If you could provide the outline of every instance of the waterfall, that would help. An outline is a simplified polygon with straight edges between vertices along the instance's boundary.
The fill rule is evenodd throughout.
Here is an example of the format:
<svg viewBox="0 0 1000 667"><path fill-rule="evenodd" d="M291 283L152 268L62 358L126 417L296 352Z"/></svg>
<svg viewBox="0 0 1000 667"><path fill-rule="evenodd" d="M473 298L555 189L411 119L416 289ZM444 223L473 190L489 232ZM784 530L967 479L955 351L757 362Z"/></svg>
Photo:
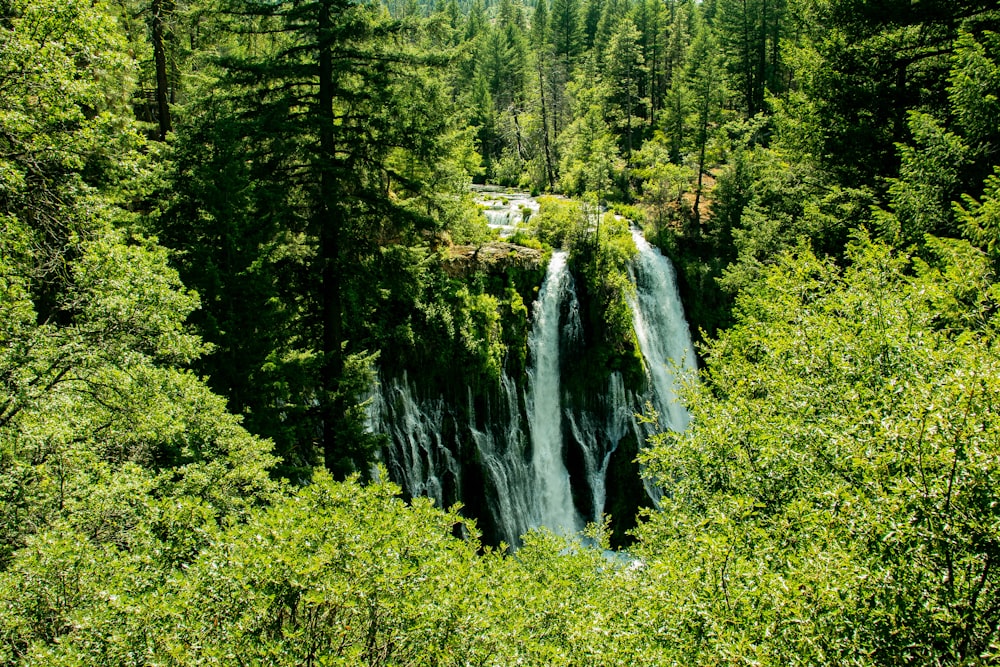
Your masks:
<svg viewBox="0 0 1000 667"><path fill-rule="evenodd" d="M689 374L695 371L695 355L677 287L673 268L669 260L647 242L639 229L633 229L632 236L639 252L632 267L632 278L637 290L632 303L633 325L646 368L651 387L650 402L658 413L660 426L680 431L686 427L690 417L679 399L679 384L676 373Z"/></svg>
<svg viewBox="0 0 1000 667"><path fill-rule="evenodd" d="M578 531L586 521L599 520L604 512L613 512L623 532L634 509L642 504L643 487L655 505L663 491L633 476L635 447L640 447L659 429L683 430L691 419L678 399L681 376L695 371L695 357L670 261L633 229L638 252L628 272L636 290L628 298L646 381L632 387L620 371L610 372L603 386L565 389L560 373L589 349L566 251L554 252L532 307L528 337L528 365L522 378L502 371L495 385L477 388L461 386L434 396L408 375L384 379L374 390L369 410L370 429L389 435L382 454L391 476L410 495L429 495L442 507L461 500L471 516L479 518L488 543L505 542L515 548L526 531L541 525L561 534ZM491 223L502 228L516 223L527 206L518 198L492 202ZM650 404L660 417L657 424L646 423L636 417Z"/></svg>
<svg viewBox="0 0 1000 667"><path fill-rule="evenodd" d="M437 505L443 507L446 501L445 485L452 489L459 488L461 479L461 468L451 450L442 439L446 412L443 398L433 401L417 402L406 372L402 378L394 378L374 392L369 410L369 424L372 429L389 435L387 464L392 477L412 496L424 495L435 499Z"/></svg>
<svg viewBox="0 0 1000 667"><path fill-rule="evenodd" d="M631 303L634 329L645 364L649 386L644 398L657 413L657 427L678 431L685 430L691 417L679 399L680 386L677 375L695 372L695 355L677 287L673 266L661 252L646 241L641 230L633 229L631 234L639 252L630 272L637 291ZM644 476L643 485L649 497L657 507L663 494L661 489ZM657 429L647 424L634 423L639 442L645 442Z"/></svg>
<svg viewBox="0 0 1000 667"><path fill-rule="evenodd" d="M535 308L532 327L528 342L533 364L528 373L527 405L531 437L537 519L536 525L542 525L558 532L573 532L581 528L581 522L573 503L569 474L563 459L562 406L560 387L560 313L564 300L570 297L575 302L573 280L566 263L567 255L563 250L553 253ZM571 317L569 327L575 326Z"/></svg>
<svg viewBox="0 0 1000 667"><path fill-rule="evenodd" d="M607 391L603 398L604 414L595 414L585 410L578 411L568 410L566 416L573 438L580 446L584 461L591 500L590 515L587 520L599 521L604 512L607 496L607 473L611 457L624 437L631 432L635 432L637 425L635 417L636 401L634 394L626 391L621 373L615 372L609 376Z"/></svg>
<svg viewBox="0 0 1000 667"><path fill-rule="evenodd" d="M496 424L497 432L490 428L480 430L476 428L471 392L469 398L469 423L468 428L483 468L488 488L484 490L490 510L500 536L509 545L519 545L521 536L535 524L535 504L532 494L534 487L531 467L525 456L526 435L521 416L516 383L505 373L500 378L499 399L502 404L500 412L501 423Z"/></svg>
<svg viewBox="0 0 1000 667"><path fill-rule="evenodd" d="M500 538L512 545L520 544L520 536L532 528L544 526L556 532L571 533L582 528L582 521L574 507L569 474L563 459L562 401L560 383L560 341L579 339L582 328L573 280L567 265L567 253L554 252L536 302L528 342L531 358L523 404L518 400L518 384L506 372L501 375L489 413L478 420L470 388L468 391L467 422L458 437L473 444L486 486L481 490ZM443 398L418 400L405 373L401 380L392 380L375 391L369 413L370 428L390 435L387 455L392 475L410 495L430 495L441 505L448 499L441 473L445 473L455 486L461 481L461 469L441 436L447 419L451 417Z"/></svg>

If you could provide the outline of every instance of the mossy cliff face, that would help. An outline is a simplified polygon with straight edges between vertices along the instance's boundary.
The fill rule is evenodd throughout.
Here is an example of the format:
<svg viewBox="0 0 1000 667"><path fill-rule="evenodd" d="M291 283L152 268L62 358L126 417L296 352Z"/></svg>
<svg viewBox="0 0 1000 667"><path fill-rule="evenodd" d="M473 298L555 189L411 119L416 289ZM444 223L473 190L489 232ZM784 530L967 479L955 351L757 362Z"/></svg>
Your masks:
<svg viewBox="0 0 1000 667"><path fill-rule="evenodd" d="M420 295L409 312L400 312L394 330L408 330L402 345L383 349L380 365L382 387L376 398L375 428L390 436L382 455L392 475L408 493L430 495L447 507L461 501L465 515L476 518L487 543L516 542L519 528L509 520L510 513L530 513L531 497L523 497L515 479L529 467L532 456L526 395L530 359L528 344L534 305L543 282L551 251L498 240L478 245L448 247L425 261ZM633 328L629 301L635 291L627 273L636 251L627 223L610 215L588 217L580 205L562 200L543 200L535 228L520 232L514 239L537 245L554 241L567 248L574 285L576 315L569 314L570 303L562 303L560 346L560 386L562 449L578 516L589 523L610 514L614 545L622 545L640 507L649 503L635 459L648 434L634 416L643 410L646 375Z"/></svg>

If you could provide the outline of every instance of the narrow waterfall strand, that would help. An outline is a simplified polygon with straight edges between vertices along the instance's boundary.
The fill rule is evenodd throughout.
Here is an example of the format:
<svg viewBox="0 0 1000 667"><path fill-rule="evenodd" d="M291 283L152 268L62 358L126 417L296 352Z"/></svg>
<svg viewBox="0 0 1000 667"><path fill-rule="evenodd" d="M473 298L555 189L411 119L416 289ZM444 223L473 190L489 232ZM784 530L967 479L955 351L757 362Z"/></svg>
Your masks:
<svg viewBox="0 0 1000 667"><path fill-rule="evenodd" d="M632 306L633 323L641 352L645 360L652 387L651 402L659 415L660 426L679 431L687 427L690 417L679 399L680 384L675 371L693 372L695 368L695 355L677 287L673 268L669 260L647 242L640 230L633 229L633 238L639 251L633 267L636 292Z"/></svg>
<svg viewBox="0 0 1000 667"><path fill-rule="evenodd" d="M533 364L529 372L529 412L538 524L562 533L572 533L583 527L573 503L569 474L562 457L563 437L560 380L560 312L563 300L573 291L572 277L568 269L566 252L554 252L536 304L529 344Z"/></svg>

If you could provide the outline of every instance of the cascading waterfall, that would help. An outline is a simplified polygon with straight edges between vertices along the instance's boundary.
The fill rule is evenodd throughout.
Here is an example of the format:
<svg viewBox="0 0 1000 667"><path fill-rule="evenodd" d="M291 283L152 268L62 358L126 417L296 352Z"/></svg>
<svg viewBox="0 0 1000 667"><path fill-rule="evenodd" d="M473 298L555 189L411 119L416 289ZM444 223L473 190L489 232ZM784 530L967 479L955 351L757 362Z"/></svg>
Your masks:
<svg viewBox="0 0 1000 667"><path fill-rule="evenodd" d="M631 234L639 252L630 272L637 291L632 302L633 325L645 365L650 386L643 400L654 407L659 427L680 431L686 428L690 420L687 410L679 400L679 375L693 373L695 369L695 355L677 286L673 267L669 260L647 242L641 230L633 229ZM649 498L658 506L663 491L645 477L642 482ZM641 442L646 440L656 431L652 425L635 423L635 427Z"/></svg>
<svg viewBox="0 0 1000 667"><path fill-rule="evenodd" d="M369 421L373 429L389 435L387 463L392 477L412 496L422 495L434 498L439 507L445 504L445 481L453 488L459 488L461 479L461 469L452 452L442 438L446 412L443 398L433 401L417 402L406 373L402 377L390 380L388 386L380 385L380 390L374 393L369 410Z"/></svg>
<svg viewBox="0 0 1000 667"><path fill-rule="evenodd" d="M569 474L563 459L562 406L560 387L560 313L564 300L571 298L571 313L576 302L572 277L566 264L567 254L563 251L554 252L536 304L529 344L533 362L528 374L528 389L527 400L532 449L536 507L537 515L534 524L547 527L558 532L574 532L582 527L580 519L574 507ZM578 328L578 314L576 323L571 316L568 326Z"/></svg>
<svg viewBox="0 0 1000 667"><path fill-rule="evenodd" d="M534 524L535 504L532 494L533 488L533 471L525 456L526 444L526 432L521 415L516 384L505 372L500 379L499 399L502 404L500 412L506 424L499 424L499 439L492 428L481 430L476 428L471 393L469 400L469 431L483 468L488 488L486 494L489 507L500 536L507 544L517 545L521 536Z"/></svg>
<svg viewBox="0 0 1000 667"><path fill-rule="evenodd" d="M607 495L607 474L610 461L620 442L630 433L637 433L638 425L635 417L636 401L633 394L626 391L621 373L613 372L608 381L608 388L603 400L605 415L595 415L588 411L567 411L567 420L574 440L579 444L584 460L591 500L589 520L598 521L605 510Z"/></svg>
<svg viewBox="0 0 1000 667"><path fill-rule="evenodd" d="M644 359L652 390L650 400L658 414L660 426L680 431L685 429L690 418L679 398L678 370L682 376L695 371L695 355L677 286L674 271L671 262L646 241L640 229L633 229L632 236L639 252L632 268L632 278L637 290L632 304L633 324L641 352Z"/></svg>
<svg viewBox="0 0 1000 667"><path fill-rule="evenodd" d="M670 261L634 230L633 236L638 252L629 273L636 290L630 301L635 332L647 379L644 387L629 388L620 372L611 373L604 388L585 396L565 395L560 376L564 356L585 348L577 298L565 251L554 252L535 302L528 337L529 361L526 380L502 373L495 387L475 393L466 387L466 399L422 396L408 376L387 379L375 390L369 414L372 429L390 436L383 455L391 475L410 495L428 495L444 506L461 499L488 528L491 541L519 545L521 535L539 525L563 534L578 531L585 521L598 520L610 506L623 513L643 487L655 505L661 493L654 485L628 476L635 446L640 446L660 427L683 431L690 419L679 399L680 376L695 371L694 353ZM660 417L656 427L637 418L651 404ZM522 203L505 205L497 224L509 222ZM615 455L622 442L630 442L627 452ZM609 475L616 481L609 489Z"/></svg>

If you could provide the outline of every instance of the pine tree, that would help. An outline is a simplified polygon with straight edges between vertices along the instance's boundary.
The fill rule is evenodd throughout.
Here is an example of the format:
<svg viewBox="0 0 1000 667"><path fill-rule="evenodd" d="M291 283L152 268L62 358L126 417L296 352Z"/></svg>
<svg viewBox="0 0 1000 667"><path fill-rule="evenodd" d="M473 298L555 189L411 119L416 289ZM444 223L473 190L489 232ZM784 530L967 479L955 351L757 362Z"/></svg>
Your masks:
<svg viewBox="0 0 1000 667"><path fill-rule="evenodd" d="M233 191L247 194L237 219L264 232L260 246L248 249L243 266L232 266L215 280L236 281L249 269L274 276L261 295L267 305L277 300L286 343L271 339L275 346L242 373L278 372L269 382L298 388L291 398L260 390L253 398L251 409L272 409L279 433L283 427L282 406L297 406L313 436L282 453L307 466L313 459L312 447L317 445L327 468L339 474L364 466L373 443L364 436L357 400L366 388L355 359L366 351L360 346L370 295L369 260L383 239L395 239L431 222L430 182L448 165L442 140L451 115L444 106L443 88L426 71L427 57L415 52L401 24L377 6L330 0L276 2L252 0L232 5L233 30L254 46L221 61L226 71L215 96L204 103L209 108L224 108L224 127L204 126L208 155L217 155L215 144L223 139L239 156L228 169L243 183ZM225 349L237 349L256 326L254 304L226 304L214 313L225 320ZM200 211L212 208L210 185L200 193L190 192L191 201L177 208L175 231L166 230L178 246L186 243L182 231ZM287 295L277 296L286 289L282 275L294 286ZM206 150L193 146L193 161ZM231 234L246 232L237 225ZM182 173L177 186L185 189Z"/></svg>
<svg viewBox="0 0 1000 667"><path fill-rule="evenodd" d="M616 122L619 127L626 163L630 162L634 144L639 141L635 133L638 124L637 119L645 115L648 101L640 97L641 84L645 79L646 68L639 42L641 35L630 19L625 19L614 33L608 48L608 82L611 92L610 102L616 106Z"/></svg>

